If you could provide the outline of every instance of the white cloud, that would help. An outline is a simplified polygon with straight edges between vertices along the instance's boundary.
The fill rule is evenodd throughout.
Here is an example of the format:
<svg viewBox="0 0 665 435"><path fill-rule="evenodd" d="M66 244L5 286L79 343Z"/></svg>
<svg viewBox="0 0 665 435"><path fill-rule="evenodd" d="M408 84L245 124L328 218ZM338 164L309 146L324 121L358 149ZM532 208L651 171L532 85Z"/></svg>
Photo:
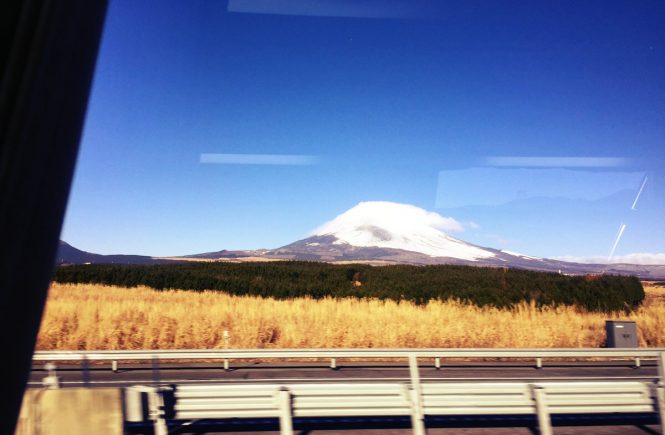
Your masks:
<svg viewBox="0 0 665 435"><path fill-rule="evenodd" d="M630 253L632 254L620 255L616 255L610 259L605 256L566 256L554 257L554 259L565 261L581 263L610 264L622 263L644 265L665 265L665 253Z"/></svg>
<svg viewBox="0 0 665 435"><path fill-rule="evenodd" d="M431 226L438 229L443 231L454 232L463 232L465 229L463 225L455 219L450 217L446 217L442 216L435 212L427 212L426 218L425 216L422 222L427 223L428 220L430 225Z"/></svg>
<svg viewBox="0 0 665 435"><path fill-rule="evenodd" d="M477 223L473 221L469 221L467 224L468 227L472 229L476 230L480 228L480 225Z"/></svg>
<svg viewBox="0 0 665 435"><path fill-rule="evenodd" d="M445 217L435 212L431 212L412 205L383 201L366 201L359 204L327 223L316 229L313 234L324 234L339 231L341 227L355 228L364 225L381 227L396 233L405 233L410 231L414 228L420 228L424 227L431 228L446 232L463 232L465 228L460 222L450 217Z"/></svg>

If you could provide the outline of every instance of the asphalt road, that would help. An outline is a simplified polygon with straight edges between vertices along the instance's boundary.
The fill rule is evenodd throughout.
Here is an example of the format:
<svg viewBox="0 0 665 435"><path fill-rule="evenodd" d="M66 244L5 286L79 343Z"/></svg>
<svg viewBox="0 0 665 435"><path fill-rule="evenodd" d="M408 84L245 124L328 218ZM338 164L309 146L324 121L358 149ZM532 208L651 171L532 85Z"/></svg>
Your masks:
<svg viewBox="0 0 665 435"><path fill-rule="evenodd" d="M232 363L230 370L225 371L221 363L215 364L170 363L154 367L150 364L120 364L118 372L113 372L109 363L90 365L86 372L80 365L57 365L57 374L60 378L62 387L103 387L158 383L253 382L342 382L346 380L389 381L405 381L409 379L408 366L395 363L338 363L338 369L332 369L321 363ZM631 361L614 362L567 362L544 364L543 368L537 369L533 363L502 362L482 363L444 363L438 371L431 365L421 364L420 374L422 382L451 380L486 381L534 381L548 379L573 380L605 380L609 379L654 380L657 376L657 367L654 361L643 362L639 368L634 368ZM40 387L42 378L47 375L41 364L33 367L28 387Z"/></svg>

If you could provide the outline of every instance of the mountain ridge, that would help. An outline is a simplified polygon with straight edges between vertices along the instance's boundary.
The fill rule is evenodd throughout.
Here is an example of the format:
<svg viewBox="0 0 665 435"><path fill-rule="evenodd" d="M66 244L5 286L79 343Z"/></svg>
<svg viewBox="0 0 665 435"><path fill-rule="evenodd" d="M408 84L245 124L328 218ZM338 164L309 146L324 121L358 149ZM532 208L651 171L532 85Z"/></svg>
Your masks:
<svg viewBox="0 0 665 435"><path fill-rule="evenodd" d="M136 255L127 255L123 254L107 255L93 253L81 250L76 248L64 241L60 240L56 256L56 265L96 263L97 264L164 264L172 261L148 256Z"/></svg>
<svg viewBox="0 0 665 435"><path fill-rule="evenodd" d="M408 204L401 204L382 201L370 201L361 203L320 226L310 236L275 249L241 250L225 250L175 257L154 257L134 255L101 255L79 250L61 241L56 264L106 263L117 264L161 264L182 261L230 261L234 262L295 260L337 263L365 263L379 265L396 264L427 265L447 264L486 267L503 267L573 274L608 274L635 275L642 279L665 280L665 265L609 264L576 263L536 257L475 245L449 235L443 229L460 231L463 227L456 221Z"/></svg>

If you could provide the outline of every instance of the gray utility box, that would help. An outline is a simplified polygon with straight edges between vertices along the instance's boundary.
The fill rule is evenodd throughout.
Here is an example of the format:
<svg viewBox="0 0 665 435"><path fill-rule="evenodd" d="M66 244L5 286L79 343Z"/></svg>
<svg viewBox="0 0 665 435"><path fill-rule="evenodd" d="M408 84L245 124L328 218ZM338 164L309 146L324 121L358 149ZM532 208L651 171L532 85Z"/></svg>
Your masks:
<svg viewBox="0 0 665 435"><path fill-rule="evenodd" d="M606 344L606 348L634 348L638 347L638 342L636 325L634 321L622 321L608 320L606 323L606 335L607 339Z"/></svg>

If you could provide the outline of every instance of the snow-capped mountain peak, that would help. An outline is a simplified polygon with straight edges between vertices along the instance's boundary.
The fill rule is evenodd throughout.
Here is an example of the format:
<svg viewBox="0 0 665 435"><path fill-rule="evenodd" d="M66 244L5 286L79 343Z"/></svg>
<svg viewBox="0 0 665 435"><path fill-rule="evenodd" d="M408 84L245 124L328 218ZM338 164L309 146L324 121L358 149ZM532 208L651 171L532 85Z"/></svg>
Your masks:
<svg viewBox="0 0 665 435"><path fill-rule="evenodd" d="M454 220L412 205L381 201L362 202L313 231L313 236L333 236L336 240L336 244L344 243L359 247L374 247L391 248L422 253L434 257L446 257L472 261L485 258L494 257L495 253L467 243L448 235L445 231L463 231L462 225Z"/></svg>

